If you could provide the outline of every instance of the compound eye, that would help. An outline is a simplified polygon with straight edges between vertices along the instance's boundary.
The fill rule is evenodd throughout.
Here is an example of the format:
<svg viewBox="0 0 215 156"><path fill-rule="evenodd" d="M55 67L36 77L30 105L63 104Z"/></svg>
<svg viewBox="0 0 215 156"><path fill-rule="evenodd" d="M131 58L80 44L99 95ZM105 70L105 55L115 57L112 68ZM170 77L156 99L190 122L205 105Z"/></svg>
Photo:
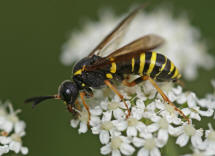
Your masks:
<svg viewBox="0 0 215 156"><path fill-rule="evenodd" d="M62 99L68 102L69 100L70 102L71 98L72 93L70 89L65 89L63 93L62 91Z"/></svg>
<svg viewBox="0 0 215 156"><path fill-rule="evenodd" d="M70 89L66 89L66 94L69 95L71 94L71 90Z"/></svg>

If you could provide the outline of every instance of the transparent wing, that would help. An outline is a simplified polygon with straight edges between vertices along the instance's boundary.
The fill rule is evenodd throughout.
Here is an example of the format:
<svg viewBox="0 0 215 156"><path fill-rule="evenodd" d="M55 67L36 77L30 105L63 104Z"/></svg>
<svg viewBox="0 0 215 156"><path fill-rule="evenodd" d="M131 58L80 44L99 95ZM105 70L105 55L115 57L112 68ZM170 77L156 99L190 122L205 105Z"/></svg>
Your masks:
<svg viewBox="0 0 215 156"><path fill-rule="evenodd" d="M86 67L86 70L89 71L97 69L102 69L109 64L113 62L128 61L133 57L135 57L141 53L150 51L160 46L164 43L164 39L161 37L157 35L151 34L149 34L134 41L130 43L115 51L106 57L105 57L99 61L98 61L94 64Z"/></svg>
<svg viewBox="0 0 215 156"><path fill-rule="evenodd" d="M115 51L109 55L108 54L107 58L116 57L122 55L123 55L134 52L139 50L144 51L149 51L156 48L160 46L164 43L164 39L161 37L157 35L153 34L148 34L150 35L146 35L130 43Z"/></svg>
<svg viewBox="0 0 215 156"><path fill-rule="evenodd" d="M88 56L97 55L101 56L104 52L109 50L110 49L115 50L120 43L126 32L126 31L130 24L133 20L139 11L140 10L146 6L145 5L143 7L143 5L137 8L133 11L118 24L115 29L106 36L96 47Z"/></svg>

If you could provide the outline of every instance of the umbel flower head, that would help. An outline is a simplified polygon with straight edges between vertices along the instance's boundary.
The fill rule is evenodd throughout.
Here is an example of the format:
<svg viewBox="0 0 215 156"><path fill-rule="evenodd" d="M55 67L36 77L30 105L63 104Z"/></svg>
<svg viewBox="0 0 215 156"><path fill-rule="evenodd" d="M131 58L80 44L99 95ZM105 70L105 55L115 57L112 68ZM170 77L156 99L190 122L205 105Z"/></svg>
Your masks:
<svg viewBox="0 0 215 156"><path fill-rule="evenodd" d="M176 138L175 144L182 148L186 148L188 145L195 152L193 153L200 152L205 156L211 156L215 155L215 149L213 148L215 144L215 140L214 136L215 132L211 125L205 130L202 128L198 128L192 123L196 120L200 122L202 117L211 117L214 115L215 105L215 96L211 94L206 97L201 99L197 98L195 93L188 91L183 91L181 86L173 87L170 83L160 84L160 86L174 103L190 118L192 124L188 124L178 113L174 108L165 102L159 94L158 95L150 83L147 81L129 90L127 87L121 86L120 92L126 97L128 105L131 110L131 114L128 119L126 117L127 111L124 105L116 95L109 96L102 100L98 97L93 100L87 102L90 106L91 117L90 124L90 129L87 125L88 115L85 109L80 112L80 116L76 119L71 119L71 126L76 128L80 125L78 129L78 133L85 133L89 130L95 135L99 135L99 139L102 145L100 152L104 155L111 154L115 156L126 155L131 155L136 152L138 156L145 156L149 155L153 156L157 156L161 155L162 148L166 146L169 138L172 137Z"/></svg>
<svg viewBox="0 0 215 156"><path fill-rule="evenodd" d="M147 34L156 34L164 38L166 42L161 48L157 50L159 52L169 57L176 65L178 67L184 78L191 80L197 77L197 71L198 67L202 67L208 69L212 68L214 64L214 60L212 58L207 52L207 48L204 41L202 41L200 31L196 28L190 25L189 20L184 16L177 17L173 17L171 12L167 9L157 9L157 8L149 12L145 12L139 13L130 26L125 36L122 40L118 48L134 40ZM99 21L96 22L90 21L85 22L82 29L74 31L68 41L64 44L63 48L63 52L61 56L61 60L64 65L69 65L89 54L90 52L120 21L122 17L117 17L110 9L105 12L101 12L100 15Z"/></svg>
<svg viewBox="0 0 215 156"><path fill-rule="evenodd" d="M4 103L0 101L0 144L0 155L6 154L7 153L11 151L15 152L16 154L21 153L24 155L28 154L28 148L22 145L22 137L26 134L25 129L26 126L24 121L20 120L17 115L20 111L21 110L18 110L14 111L14 110L11 103L8 101L7 101Z"/></svg>
<svg viewBox="0 0 215 156"><path fill-rule="evenodd" d="M87 112L84 108L78 109L79 115L76 119L71 119L71 126L78 129L78 133L86 133L89 129L94 135L98 135L102 145L100 150L101 154L117 156L124 155L154 156L159 156L166 153L162 152L170 138L175 138L175 145L181 148L189 147L194 152L189 155L195 154L199 154L211 156L215 155L214 142L214 131L212 125L206 130L193 124L194 120L201 121L203 117L210 117L214 116L215 102L214 94L208 94L205 98L199 99L194 92L188 91L183 91L182 87L176 86L169 82L158 84L169 98L190 120L190 124L183 118L179 114L173 107L167 104L150 82L146 81L133 87L118 86L119 91L123 96L131 112L130 116L126 118L128 111L123 102L117 95L107 94L106 89L95 91L94 97L87 101L90 108L91 116L89 126L87 125L89 117ZM184 18L180 18L174 19L169 12L161 10L150 13L143 13L139 15L131 26L130 30L119 47L137 38L146 34L152 33L160 35L166 40L166 44L159 51L171 58L186 77L191 79L197 76L197 67L200 66L207 68L213 66L213 61L207 53L204 45L200 40L198 31L188 24L188 20ZM73 34L71 39L65 44L62 56L62 61L66 64L74 63L72 61L85 57L102 39L109 31L113 29L116 24L120 20L109 13L102 15L101 22L97 23L92 23L86 24L83 33L77 32ZM204 62L209 62L205 67Z"/></svg>

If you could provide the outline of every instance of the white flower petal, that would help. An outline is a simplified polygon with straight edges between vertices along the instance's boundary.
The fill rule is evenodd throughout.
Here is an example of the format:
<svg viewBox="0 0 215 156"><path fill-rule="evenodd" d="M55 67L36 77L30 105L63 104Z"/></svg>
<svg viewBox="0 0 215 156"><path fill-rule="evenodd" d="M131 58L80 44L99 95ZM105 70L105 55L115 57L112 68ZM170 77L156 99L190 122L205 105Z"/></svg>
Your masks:
<svg viewBox="0 0 215 156"><path fill-rule="evenodd" d="M140 132L144 131L145 128L146 130L146 125L140 121L139 121L137 126L136 124L136 129Z"/></svg>
<svg viewBox="0 0 215 156"><path fill-rule="evenodd" d="M108 108L108 99L107 98L103 101L101 101L100 105L103 110L107 110Z"/></svg>
<svg viewBox="0 0 215 156"><path fill-rule="evenodd" d="M140 147L143 146L145 141L142 139L137 137L133 137L132 142L136 147Z"/></svg>
<svg viewBox="0 0 215 156"><path fill-rule="evenodd" d="M189 140L189 136L185 135L187 134L183 134L181 135L177 138L176 143L177 144L181 147L185 146L188 142Z"/></svg>
<svg viewBox="0 0 215 156"><path fill-rule="evenodd" d="M147 126L148 131L152 133L153 132L157 131L159 129L159 125L156 123L152 123L154 124L149 124L151 125Z"/></svg>
<svg viewBox="0 0 215 156"><path fill-rule="evenodd" d="M201 138L201 136L197 135L195 135L191 137L191 142L194 148L201 149L201 148L204 149L206 148L205 144L206 146L205 142L204 144Z"/></svg>
<svg viewBox="0 0 215 156"><path fill-rule="evenodd" d="M205 155L208 156L214 156L215 154L215 152L214 145L209 144L206 150L205 151Z"/></svg>
<svg viewBox="0 0 215 156"><path fill-rule="evenodd" d="M124 136L123 135L119 137L123 140L123 142L128 144L132 142L131 141L130 137Z"/></svg>
<svg viewBox="0 0 215 156"><path fill-rule="evenodd" d="M14 127L15 129L15 133L23 135L26 134L24 132L26 125L24 121L20 121L16 123L15 122L15 127Z"/></svg>
<svg viewBox="0 0 215 156"><path fill-rule="evenodd" d="M116 149L117 150L113 150L112 152L112 156L121 156L120 151Z"/></svg>
<svg viewBox="0 0 215 156"><path fill-rule="evenodd" d="M174 117L172 117L172 122L176 125L180 125L182 122L182 120L176 116Z"/></svg>
<svg viewBox="0 0 215 156"><path fill-rule="evenodd" d="M21 149L21 144L19 142L13 141L9 144L9 149L15 152L16 153L18 153Z"/></svg>
<svg viewBox="0 0 215 156"><path fill-rule="evenodd" d="M113 121L114 126L118 129L116 130L122 131L127 130L125 129L129 126L128 125L127 121L123 120L117 120Z"/></svg>
<svg viewBox="0 0 215 156"><path fill-rule="evenodd" d="M160 147L162 147L167 143L168 139L168 131L163 129L160 129L158 132L158 136L157 139L159 148Z"/></svg>
<svg viewBox="0 0 215 156"><path fill-rule="evenodd" d="M79 134L82 133L86 133L88 129L87 124L88 123L82 122L81 121L80 126L79 131L78 129Z"/></svg>
<svg viewBox="0 0 215 156"><path fill-rule="evenodd" d="M161 154L158 148L155 148L150 151L150 156L161 156Z"/></svg>
<svg viewBox="0 0 215 156"><path fill-rule="evenodd" d="M194 93L190 93L187 97L187 102L189 107L191 108L196 106L196 95Z"/></svg>
<svg viewBox="0 0 215 156"><path fill-rule="evenodd" d="M180 86L175 87L177 88L172 88L172 91L177 95L181 94L182 92L182 87Z"/></svg>
<svg viewBox="0 0 215 156"><path fill-rule="evenodd" d="M184 114L184 115L188 116L191 112L192 111L188 108L184 108L181 110Z"/></svg>
<svg viewBox="0 0 215 156"><path fill-rule="evenodd" d="M21 149L21 153L24 155L28 154L28 152L29 152L27 147L22 147Z"/></svg>
<svg viewBox="0 0 215 156"><path fill-rule="evenodd" d="M13 127L13 123L9 121L8 121L4 122L4 124L2 125L2 129L7 132L10 133L12 131Z"/></svg>
<svg viewBox="0 0 215 156"><path fill-rule="evenodd" d="M143 148L142 148L138 151L137 156L149 156L149 151Z"/></svg>
<svg viewBox="0 0 215 156"><path fill-rule="evenodd" d="M116 130L110 130L110 135L113 136L120 136L121 134L122 133Z"/></svg>
<svg viewBox="0 0 215 156"><path fill-rule="evenodd" d="M170 101L174 102L177 98L177 96L175 96L173 92L168 92L168 95L167 95Z"/></svg>
<svg viewBox="0 0 215 156"><path fill-rule="evenodd" d="M0 136L0 143L3 144L9 144L12 140L10 137L2 136Z"/></svg>
<svg viewBox="0 0 215 156"><path fill-rule="evenodd" d="M97 116L91 116L90 123L91 126L98 126L96 125L100 124L100 118Z"/></svg>
<svg viewBox="0 0 215 156"><path fill-rule="evenodd" d="M211 117L213 115L214 111L213 109L209 109L206 111L199 110L199 114L202 116Z"/></svg>
<svg viewBox="0 0 215 156"><path fill-rule="evenodd" d="M143 110L145 109L145 105L143 101L139 99L136 101L136 105L138 109L139 108Z"/></svg>
<svg viewBox="0 0 215 156"><path fill-rule="evenodd" d="M155 105L157 106L155 107L161 110L164 110L165 109L165 105L159 100L157 100Z"/></svg>
<svg viewBox="0 0 215 156"><path fill-rule="evenodd" d="M120 151L125 155L132 155L134 153L135 149L135 148L128 144L124 143L120 146Z"/></svg>
<svg viewBox="0 0 215 156"><path fill-rule="evenodd" d="M98 125L96 126L95 126L91 128L92 132L92 134L99 134L100 132L100 126Z"/></svg>
<svg viewBox="0 0 215 156"><path fill-rule="evenodd" d="M114 118L120 120L124 119L126 115L122 109L117 108L117 109L114 110L113 113Z"/></svg>
<svg viewBox="0 0 215 156"><path fill-rule="evenodd" d="M178 102L176 103L183 104L187 101L186 95L184 94L180 94L182 95L179 95L176 101Z"/></svg>
<svg viewBox="0 0 215 156"><path fill-rule="evenodd" d="M128 127L126 133L127 131L127 136L137 136L137 129L136 128L132 126L133 127Z"/></svg>
<svg viewBox="0 0 215 156"><path fill-rule="evenodd" d="M124 103L125 102L120 102L119 105L120 103L120 108L121 108L126 110L127 108ZM131 106L131 105L130 101L126 101L126 103L129 109ZM125 96L122 97L127 98ZM128 98L129 98L129 97L128 96Z"/></svg>
<svg viewBox="0 0 215 156"><path fill-rule="evenodd" d="M183 126L176 127L172 127L174 126L169 125L168 130L169 134L175 136L180 136L178 135L182 134L183 130Z"/></svg>
<svg viewBox="0 0 215 156"><path fill-rule="evenodd" d="M8 145L2 145L4 146L0 146L0 155L10 152L8 151L10 150Z"/></svg>
<svg viewBox="0 0 215 156"><path fill-rule="evenodd" d="M199 114L197 113L191 112L190 117L191 119L195 119L199 121L201 120L201 118Z"/></svg>
<svg viewBox="0 0 215 156"><path fill-rule="evenodd" d="M112 117L112 111L106 111L108 112L103 112L102 121L110 121Z"/></svg>
<svg viewBox="0 0 215 156"><path fill-rule="evenodd" d="M206 108L214 108L214 104L213 106L210 106L211 101L208 99L201 99L197 101L199 106Z"/></svg>
<svg viewBox="0 0 215 156"><path fill-rule="evenodd" d="M140 135L139 133L140 137L144 138L145 139L152 138L153 134L152 136L152 133L151 133L146 129L144 130L141 132L140 131Z"/></svg>
<svg viewBox="0 0 215 156"><path fill-rule="evenodd" d="M98 106L97 105L94 109L90 109L91 116L92 115L98 116L102 114L102 109Z"/></svg>
<svg viewBox="0 0 215 156"><path fill-rule="evenodd" d="M108 131L102 130L99 135L99 137L101 144L107 144L108 143L110 138L109 133Z"/></svg>
<svg viewBox="0 0 215 156"><path fill-rule="evenodd" d="M132 107L132 112L131 110L132 117L138 119L136 120L140 120L143 116L144 112L144 109L140 109L136 107Z"/></svg>
<svg viewBox="0 0 215 156"><path fill-rule="evenodd" d="M155 102L151 102L151 103L147 105L146 109L149 110L154 111L156 107L156 106Z"/></svg>
<svg viewBox="0 0 215 156"><path fill-rule="evenodd" d="M77 128L80 121L78 120L74 120L74 119L70 121L70 125L74 128Z"/></svg>
<svg viewBox="0 0 215 156"><path fill-rule="evenodd" d="M162 118L159 116L155 113L151 113L150 117L149 117L152 122L157 122Z"/></svg>
<svg viewBox="0 0 215 156"><path fill-rule="evenodd" d="M110 144L108 144L104 146L100 149L101 154L106 155L110 153L111 152L111 148Z"/></svg>

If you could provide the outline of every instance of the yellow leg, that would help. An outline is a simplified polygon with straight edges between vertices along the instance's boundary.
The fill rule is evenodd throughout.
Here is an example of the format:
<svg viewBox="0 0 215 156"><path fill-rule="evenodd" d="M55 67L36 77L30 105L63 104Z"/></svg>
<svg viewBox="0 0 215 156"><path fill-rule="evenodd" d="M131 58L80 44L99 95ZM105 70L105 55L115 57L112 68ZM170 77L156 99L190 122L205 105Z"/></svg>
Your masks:
<svg viewBox="0 0 215 156"><path fill-rule="evenodd" d="M128 87L132 87L136 85L137 83L136 84L135 80L131 82L128 82L126 79L122 81L123 85L127 86Z"/></svg>
<svg viewBox="0 0 215 156"><path fill-rule="evenodd" d="M88 113L88 123L87 121L89 127L90 117L91 119L91 114L89 108L84 99L85 93L84 92L80 92L80 96L83 104Z"/></svg>
<svg viewBox="0 0 215 156"><path fill-rule="evenodd" d="M79 111L83 110L81 108L81 106L78 100L76 100L75 102L75 106Z"/></svg>
<svg viewBox="0 0 215 156"><path fill-rule="evenodd" d="M125 79L122 81L123 85L127 86L128 87L132 87L143 81L148 80L144 78L146 77L138 77L138 78L132 81L133 82L128 82L128 79Z"/></svg>
<svg viewBox="0 0 215 156"><path fill-rule="evenodd" d="M182 117L188 121L188 124L190 124L190 121L188 117L186 116L185 115L182 111L173 104L165 94L159 87L155 82L153 79L148 76L144 76L146 80L147 78L151 83L157 90L164 100L172 106L173 106L176 111L179 112L179 113Z"/></svg>
<svg viewBox="0 0 215 156"><path fill-rule="evenodd" d="M123 97L120 93L116 88L114 85L113 86L109 80L106 80L104 81L107 86L111 89L112 89L112 91L120 97L120 99L124 102L124 106L125 105L128 112L128 114L126 116L127 119L130 115L130 111L127 104L126 103Z"/></svg>

